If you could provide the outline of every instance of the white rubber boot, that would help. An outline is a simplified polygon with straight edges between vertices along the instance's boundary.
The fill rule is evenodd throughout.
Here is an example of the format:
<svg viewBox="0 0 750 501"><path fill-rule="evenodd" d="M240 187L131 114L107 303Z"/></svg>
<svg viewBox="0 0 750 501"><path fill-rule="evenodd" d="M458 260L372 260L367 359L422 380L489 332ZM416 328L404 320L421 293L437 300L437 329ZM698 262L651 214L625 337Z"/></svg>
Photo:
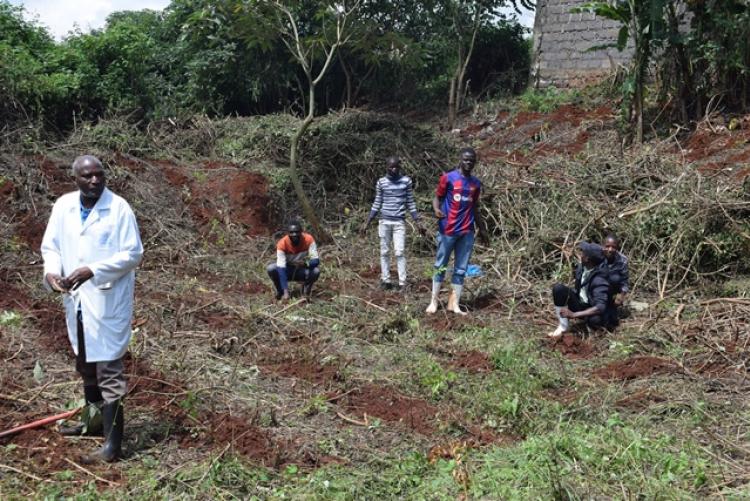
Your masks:
<svg viewBox="0 0 750 501"><path fill-rule="evenodd" d="M555 339L561 337L569 328L569 319L562 317L560 313L562 308L562 307L555 306L555 310L559 320L559 324L557 328L552 332L548 333L548 337Z"/></svg>
<svg viewBox="0 0 750 501"><path fill-rule="evenodd" d="M442 284L441 282L437 282L433 280L432 289L431 301L426 310L425 310L427 314L432 314L436 313L438 306L438 298L440 289Z"/></svg>
<svg viewBox="0 0 750 501"><path fill-rule="evenodd" d="M459 303L463 288L463 285L453 284L452 287L452 291L448 303L447 309L452 312L462 316L466 316L467 312L462 311Z"/></svg>

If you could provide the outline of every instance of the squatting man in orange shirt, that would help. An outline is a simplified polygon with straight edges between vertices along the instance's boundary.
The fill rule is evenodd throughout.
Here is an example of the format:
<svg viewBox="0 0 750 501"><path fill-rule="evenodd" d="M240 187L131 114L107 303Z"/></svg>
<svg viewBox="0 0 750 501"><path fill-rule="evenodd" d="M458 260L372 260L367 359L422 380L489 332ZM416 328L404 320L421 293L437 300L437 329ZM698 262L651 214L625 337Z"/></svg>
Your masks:
<svg viewBox="0 0 750 501"><path fill-rule="evenodd" d="M320 261L316 243L312 235L303 231L302 227L299 222L294 221L287 224L287 233L276 245L277 253L276 262L267 266L267 272L275 287L277 300L287 301L290 297L288 281L303 282L302 292L305 298L309 300L313 285L320 275Z"/></svg>

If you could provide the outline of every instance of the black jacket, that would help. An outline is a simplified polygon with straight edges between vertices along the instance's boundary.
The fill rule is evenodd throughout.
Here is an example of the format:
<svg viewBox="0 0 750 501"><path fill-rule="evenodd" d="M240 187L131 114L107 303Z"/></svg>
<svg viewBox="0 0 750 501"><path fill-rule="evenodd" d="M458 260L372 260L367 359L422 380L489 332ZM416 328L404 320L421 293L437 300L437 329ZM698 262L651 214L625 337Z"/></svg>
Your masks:
<svg viewBox="0 0 750 501"><path fill-rule="evenodd" d="M602 263L602 267L607 267L609 274L609 280L612 286L614 294L621 292L625 293L629 292L629 279L628 260L624 255L619 252L616 253L614 261L610 263L606 260Z"/></svg>
<svg viewBox="0 0 750 501"><path fill-rule="evenodd" d="M595 306L601 314L605 314L610 307L612 303L611 299L612 295L608 269L604 266L598 266L592 270L587 283L583 285L586 289L590 306ZM575 272L575 292L579 293L582 287L583 266L579 264Z"/></svg>

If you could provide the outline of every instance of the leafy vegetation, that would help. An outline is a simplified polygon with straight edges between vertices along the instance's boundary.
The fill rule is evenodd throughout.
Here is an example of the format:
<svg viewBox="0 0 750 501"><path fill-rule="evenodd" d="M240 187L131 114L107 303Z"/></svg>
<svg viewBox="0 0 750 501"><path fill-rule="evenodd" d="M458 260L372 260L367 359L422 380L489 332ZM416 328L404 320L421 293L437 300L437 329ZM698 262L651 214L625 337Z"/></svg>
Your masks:
<svg viewBox="0 0 750 501"><path fill-rule="evenodd" d="M295 64L282 39L271 35L278 32L261 22L263 11L252 6L271 6L274 2L239 3L231 1L175 0L163 11L124 11L111 14L104 29L88 33L74 32L57 44L43 28L24 20L22 9L2 0L0 7L0 114L3 118L39 122L50 128L66 130L83 121L124 114L132 121L206 112L209 116L244 115L285 111L302 116L307 109L325 111L367 103L390 107L417 107L446 100L455 69L455 35L451 29L436 31L446 8L460 18L473 2L435 1L431 8L423 8L423 2L364 2L348 22L351 30L330 63L330 70L321 74L311 99L298 85L306 79L305 67ZM476 32L473 57L462 60L463 74L469 76L469 96L517 92L525 85L529 59L524 29L486 11ZM316 28L330 4L320 0L293 3L299 31L310 42L321 42L327 36ZM309 68L317 73L326 57L319 53L310 53Z"/></svg>
<svg viewBox="0 0 750 501"><path fill-rule="evenodd" d="M628 131L638 143L643 142L646 89L652 66L657 76L656 107L660 110L669 109L674 117L684 125L711 113L723 105L730 110L747 110L750 96L750 49L747 42L750 37L750 4L741 0L717 0L686 2L674 0L619 0L614 2L593 1L576 8L573 12L592 12L599 16L618 22L621 26L617 39L608 45L623 50L630 43L634 50L633 60L622 83L624 121L628 124Z"/></svg>

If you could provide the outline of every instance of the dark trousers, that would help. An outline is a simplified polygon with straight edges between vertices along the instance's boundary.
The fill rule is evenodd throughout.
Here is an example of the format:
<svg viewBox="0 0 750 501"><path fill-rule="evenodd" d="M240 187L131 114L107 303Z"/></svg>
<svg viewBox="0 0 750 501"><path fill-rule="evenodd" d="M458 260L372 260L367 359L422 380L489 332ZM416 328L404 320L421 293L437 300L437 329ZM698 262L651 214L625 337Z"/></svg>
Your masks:
<svg viewBox="0 0 750 501"><path fill-rule="evenodd" d="M565 285L557 283L553 287L552 292L554 305L558 307L565 307L574 312L584 311L592 306L587 303L582 302L577 292L573 289ZM585 318L588 327L595 329L604 327L608 327L607 317L607 313L603 314L596 314Z"/></svg>
<svg viewBox="0 0 750 501"><path fill-rule="evenodd" d="M123 398L126 394L127 390L127 386L124 374L124 365L121 358L113 361L89 362L86 361L86 352L84 331L84 327L82 319L82 313L79 311L77 315L77 329L78 351L76 358L76 369L83 379L84 388L89 387L98 389L104 401L108 403Z"/></svg>
<svg viewBox="0 0 750 501"><path fill-rule="evenodd" d="M305 286L310 286L317 281L320 275L320 271L319 267L312 268L287 266L286 269L286 275L287 281L303 282ZM275 262L267 266L267 272L274 284L276 291L279 296L283 293L281 287L278 268Z"/></svg>

